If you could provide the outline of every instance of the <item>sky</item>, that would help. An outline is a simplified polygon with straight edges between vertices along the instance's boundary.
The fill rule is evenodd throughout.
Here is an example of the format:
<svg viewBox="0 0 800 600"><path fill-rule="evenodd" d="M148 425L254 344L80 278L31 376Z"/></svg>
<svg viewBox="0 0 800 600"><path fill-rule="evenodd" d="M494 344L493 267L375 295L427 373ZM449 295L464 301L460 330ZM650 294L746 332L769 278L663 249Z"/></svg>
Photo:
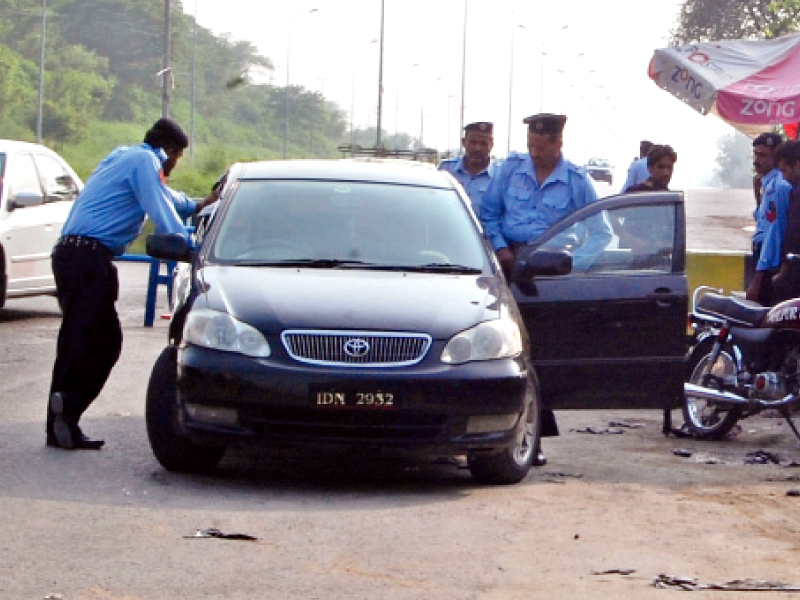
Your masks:
<svg viewBox="0 0 800 600"><path fill-rule="evenodd" d="M675 27L682 1L598 0L380 0L183 0L183 7L203 27L237 41L248 41L273 62L275 70L255 75L258 81L304 86L337 103L356 127L377 126L379 83L382 79L381 126L387 133L406 132L439 150L458 147L461 124L486 120L494 123L494 154L502 158L509 150L525 151L526 130L522 118L542 111L567 114L563 150L565 157L580 165L593 156L608 158L615 166L615 185L620 185L642 139L672 146L679 155L671 185L673 189L709 186L716 166L719 138L736 131L713 115L701 115L654 84L646 74L654 50L666 46L670 31ZM381 4L384 8L384 31L381 37Z"/></svg>

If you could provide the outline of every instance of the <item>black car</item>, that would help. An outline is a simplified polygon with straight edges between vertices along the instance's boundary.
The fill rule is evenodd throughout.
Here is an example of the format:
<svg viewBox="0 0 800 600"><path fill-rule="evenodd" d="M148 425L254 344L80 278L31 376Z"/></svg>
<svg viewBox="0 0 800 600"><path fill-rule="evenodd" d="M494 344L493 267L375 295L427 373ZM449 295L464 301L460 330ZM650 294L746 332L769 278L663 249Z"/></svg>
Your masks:
<svg viewBox="0 0 800 600"><path fill-rule="evenodd" d="M584 167L588 173L594 180L606 182L610 185L613 183L613 167L609 160L602 158L590 158L584 166Z"/></svg>
<svg viewBox="0 0 800 600"><path fill-rule="evenodd" d="M148 239L148 253L163 259L188 261L178 272L169 344L155 364L148 389L146 416L150 444L159 463L170 470L203 471L216 465L228 445L245 438L277 443L322 443L387 448L433 456L466 454L473 478L486 483L514 483L526 477L539 436L540 384L557 407L677 406L682 388L682 352L670 342L684 334L687 290L683 270L682 198L677 194L664 194L645 206L637 195L617 199L626 210L660 210L672 225L669 248L650 249L655 264L639 268L631 250L613 247L618 239L607 209L617 206L606 199L576 214L521 253L512 293L459 185L431 166L393 161L344 160L340 161L281 161L238 164L231 167L220 204L201 231L199 247L192 249L181 237L154 235ZM580 237L599 229L594 243Z"/></svg>

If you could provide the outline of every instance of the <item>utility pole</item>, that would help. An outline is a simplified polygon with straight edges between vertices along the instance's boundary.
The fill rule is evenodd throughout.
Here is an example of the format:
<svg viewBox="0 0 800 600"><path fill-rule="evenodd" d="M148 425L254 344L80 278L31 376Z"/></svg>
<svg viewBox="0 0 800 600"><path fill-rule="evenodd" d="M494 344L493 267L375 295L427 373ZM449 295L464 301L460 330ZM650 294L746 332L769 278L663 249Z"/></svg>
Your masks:
<svg viewBox="0 0 800 600"><path fill-rule="evenodd" d="M193 44L191 66L191 100L190 123L190 142L189 151L191 164L194 164L194 149L195 127L196 88L196 66L197 44L197 0L195 0L194 14Z"/></svg>
<svg viewBox="0 0 800 600"><path fill-rule="evenodd" d="M165 0L165 24L164 47L164 58L162 74L162 117L169 117L169 107L170 97L169 90L172 79L172 73L170 64L171 60L171 0Z"/></svg>
<svg viewBox="0 0 800 600"><path fill-rule="evenodd" d="M43 105L44 91L45 56L46 36L46 20L47 0L43 0L42 7L42 23L41 44L40 67L40 75L38 95L38 104L36 128L37 139L37 143L42 144L42 138Z"/></svg>
<svg viewBox="0 0 800 600"><path fill-rule="evenodd" d="M381 145L382 110L383 76L384 33L384 10L385 0L381 0L380 32L380 43L379 66L378 91L377 118L377 128L376 145L375 150L377 155L380 153Z"/></svg>

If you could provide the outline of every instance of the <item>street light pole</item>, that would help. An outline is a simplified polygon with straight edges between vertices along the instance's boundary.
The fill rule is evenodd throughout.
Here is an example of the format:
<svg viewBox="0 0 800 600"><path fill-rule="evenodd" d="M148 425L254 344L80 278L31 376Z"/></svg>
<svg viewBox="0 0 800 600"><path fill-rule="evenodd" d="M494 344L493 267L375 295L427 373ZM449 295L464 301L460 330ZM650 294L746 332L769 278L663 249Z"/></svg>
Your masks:
<svg viewBox="0 0 800 600"><path fill-rule="evenodd" d="M381 145L382 111L383 77L384 36L384 14L385 0L381 0L380 28L380 39L379 62L378 92L377 115L377 124L376 145L375 150L377 155L380 153Z"/></svg>
<svg viewBox="0 0 800 600"><path fill-rule="evenodd" d="M191 65L191 91L190 114L190 132L189 136L190 140L189 150L190 158L190 163L194 164L194 149L195 127L196 86L196 65L197 43L197 0L195 0L194 15L193 43Z"/></svg>
<svg viewBox="0 0 800 600"><path fill-rule="evenodd" d="M301 17L318 11L317 7L309 10L296 16L290 23L287 34L286 72L285 103L285 117L283 143L283 158L287 159L287 146L289 130L290 108L289 90L290 80L290 60L291 38L291 30L297 20Z"/></svg>
<svg viewBox="0 0 800 600"><path fill-rule="evenodd" d="M463 130L464 124L465 90L465 75L466 53L467 25L468 0L464 0L463 38L462 51L462 78L461 101L460 123L459 128L459 136Z"/></svg>
<svg viewBox="0 0 800 600"><path fill-rule="evenodd" d="M46 36L46 20L47 0L43 0L42 7L42 23L41 44L40 67L40 72L38 96L38 104L36 128L37 139L37 143L42 144L42 138L43 103L44 93L45 54Z"/></svg>
<svg viewBox="0 0 800 600"><path fill-rule="evenodd" d="M507 156L510 152L511 127L512 115L513 83L514 55L515 48L514 47L514 35L516 27L524 29L526 28L521 24L515 25L514 20L514 12L512 11L511 46L510 66L509 77L509 96L508 119L507 144Z"/></svg>
<svg viewBox="0 0 800 600"><path fill-rule="evenodd" d="M171 59L171 0L165 0L165 26L164 49L164 58L162 88L162 117L169 117L169 87L172 80L172 74L170 65Z"/></svg>

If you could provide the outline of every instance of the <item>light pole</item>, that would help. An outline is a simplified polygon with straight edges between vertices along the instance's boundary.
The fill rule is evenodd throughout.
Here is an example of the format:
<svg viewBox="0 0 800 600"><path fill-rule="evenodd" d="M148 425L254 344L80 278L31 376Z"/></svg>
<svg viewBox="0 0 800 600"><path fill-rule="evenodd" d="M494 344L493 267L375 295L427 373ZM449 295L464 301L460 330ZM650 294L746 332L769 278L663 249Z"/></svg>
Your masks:
<svg viewBox="0 0 800 600"><path fill-rule="evenodd" d="M170 103L169 90L172 80L171 59L171 0L165 0L165 14L164 61L162 87L162 117L169 117L169 101Z"/></svg>
<svg viewBox="0 0 800 600"><path fill-rule="evenodd" d="M43 0L42 7L42 23L41 44L40 67L40 72L38 96L38 103L36 129L37 137L37 143L42 144L42 138L43 103L44 93L45 52L46 38L46 19L47 1Z"/></svg>
<svg viewBox="0 0 800 600"><path fill-rule="evenodd" d="M380 40L379 63L378 88L377 117L377 125L376 144L375 148L376 156L379 155L381 147L382 110L383 82L383 68L384 46L384 12L385 0L381 0L380 27Z"/></svg>
<svg viewBox="0 0 800 600"><path fill-rule="evenodd" d="M465 89L465 75L466 53L467 27L468 0L464 0L464 10L462 44L462 78L461 101L461 105L459 129L459 136L460 136L464 126Z"/></svg>
<svg viewBox="0 0 800 600"><path fill-rule="evenodd" d="M514 34L517 27L525 29L524 25L514 23L514 11L512 11L511 44L510 69L509 74L509 97L508 120L507 143L507 156L510 152L511 127L512 115L513 83L514 55L515 48L514 45Z"/></svg>
<svg viewBox="0 0 800 600"><path fill-rule="evenodd" d="M195 0L194 13L193 36L193 41L191 63L191 90L190 113L190 130L189 139L190 137L189 153L190 163L194 165L194 149L195 127L196 86L196 65L197 43L197 0Z"/></svg>
<svg viewBox="0 0 800 600"><path fill-rule="evenodd" d="M318 8L313 8L296 16L291 22L288 28L287 37L286 72L285 103L285 118L283 142L283 158L287 159L287 146L289 129L290 109L289 89L290 81L290 60L291 38L291 30L296 21L301 17L318 11Z"/></svg>

